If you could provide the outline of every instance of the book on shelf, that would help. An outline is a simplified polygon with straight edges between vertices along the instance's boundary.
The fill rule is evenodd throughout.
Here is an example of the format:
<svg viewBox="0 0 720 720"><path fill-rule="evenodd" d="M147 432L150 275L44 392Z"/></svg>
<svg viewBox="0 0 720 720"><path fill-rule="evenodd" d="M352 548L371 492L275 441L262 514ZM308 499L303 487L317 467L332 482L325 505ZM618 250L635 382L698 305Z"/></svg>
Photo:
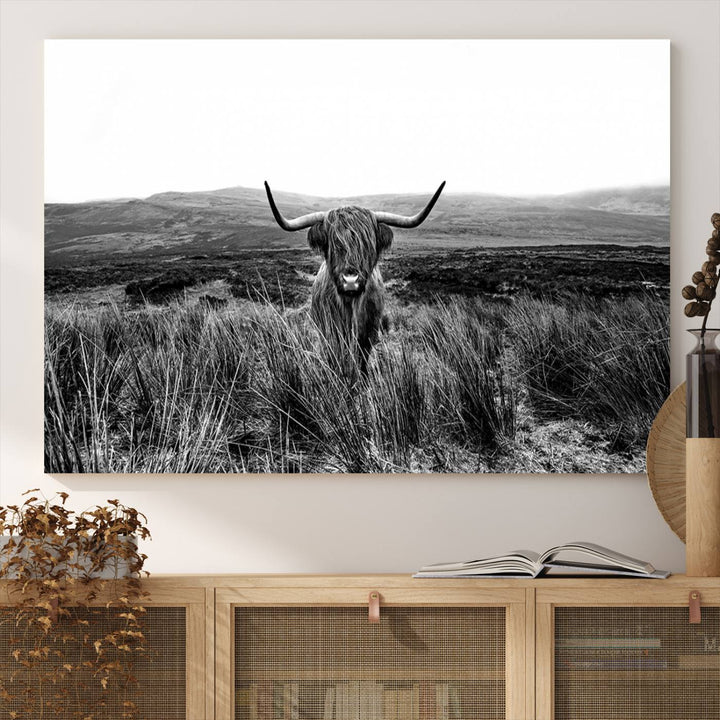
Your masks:
<svg viewBox="0 0 720 720"><path fill-rule="evenodd" d="M611 649L615 650L630 649L658 649L662 646L660 638L633 637L568 637L566 638L558 638L555 643L556 650L577 649Z"/></svg>
<svg viewBox="0 0 720 720"><path fill-rule="evenodd" d="M609 655L612 656L624 655L647 656L660 652L660 646L645 647L641 646L623 647L611 647L600 645L595 646L575 647L571 648L567 647L556 647L556 655L579 655L600 657Z"/></svg>
<svg viewBox="0 0 720 720"><path fill-rule="evenodd" d="M235 699L236 707L244 709L243 715L249 717L250 720L299 720L300 716L300 686L298 682L268 682L253 682L246 686L236 688Z"/></svg>
<svg viewBox="0 0 720 720"><path fill-rule="evenodd" d="M383 712L382 716L383 720L396 720L398 716L397 697L397 690L389 688L384 688L382 692L382 704Z"/></svg>
<svg viewBox="0 0 720 720"><path fill-rule="evenodd" d="M274 716L273 704L274 692L272 681L258 682L256 686L257 700L256 710L257 712L257 720L272 720ZM252 687L251 689L251 697L252 695Z"/></svg>
<svg viewBox="0 0 720 720"><path fill-rule="evenodd" d="M334 716L336 688L332 686L326 689L324 708L324 714L323 716L324 720L333 720Z"/></svg>
<svg viewBox="0 0 720 720"><path fill-rule="evenodd" d="M413 577L418 578L508 577L520 577L598 575L644 578L667 578L670 572L655 569L649 562L637 559L591 542L583 541L576 541L548 549L542 554L528 550L516 550L500 556L462 562L433 564L422 567Z"/></svg>
<svg viewBox="0 0 720 720"><path fill-rule="evenodd" d="M662 651L660 639L653 638L561 638L556 641L555 666L557 670L666 670L671 666L667 653Z"/></svg>
<svg viewBox="0 0 720 720"><path fill-rule="evenodd" d="M450 716L450 704L449 683L436 683L436 712L437 720L449 720Z"/></svg>
<svg viewBox="0 0 720 720"><path fill-rule="evenodd" d="M435 684L429 681L423 681L419 683L418 698L418 710L419 720L436 720L436 689Z"/></svg>
<svg viewBox="0 0 720 720"><path fill-rule="evenodd" d="M299 720L303 717L312 717L318 720L456 720L467 716L467 708L462 707L464 702L472 702L463 696L462 681L450 683L432 680L365 680L361 681L345 680L329 683L322 681L308 683L284 680L265 681L258 680L243 683L235 688L235 705L238 716L251 720ZM575 669L558 665L558 669ZM625 665L618 669L629 669Z"/></svg>
<svg viewBox="0 0 720 720"><path fill-rule="evenodd" d="M449 718L460 718L463 716L462 709L462 704L459 689L455 685L449 687Z"/></svg>
<svg viewBox="0 0 720 720"><path fill-rule="evenodd" d="M235 704L236 708L247 709L247 714L250 715L252 706L251 693L251 689L248 687L243 687L239 688L236 688L235 695Z"/></svg>
<svg viewBox="0 0 720 720"><path fill-rule="evenodd" d="M273 714L272 716L274 720L283 720L285 711L285 684L281 682L274 682L273 687Z"/></svg>
<svg viewBox="0 0 720 720"><path fill-rule="evenodd" d="M668 660L663 658L639 656L635 657L627 656L620 656L615 658L606 657L597 659L578 659L574 658L558 660L556 664L556 669L561 670L588 670L592 671L599 670L666 670L669 666Z"/></svg>
<svg viewBox="0 0 720 720"><path fill-rule="evenodd" d="M421 687L419 683L414 683L406 688L398 690L398 720L420 720L420 699Z"/></svg>
<svg viewBox="0 0 720 720"><path fill-rule="evenodd" d="M687 670L720 670L720 654L708 653L701 654L677 655L677 663L678 669Z"/></svg>
<svg viewBox="0 0 720 720"><path fill-rule="evenodd" d="M354 720L365 717L392 720L397 718L396 699L385 692L381 683L370 681L349 681L339 683L328 688L325 693L324 712L324 720Z"/></svg>
<svg viewBox="0 0 720 720"><path fill-rule="evenodd" d="M284 720L299 720L299 685L296 681L292 683L285 683L283 686L283 700L282 713L280 717Z"/></svg>

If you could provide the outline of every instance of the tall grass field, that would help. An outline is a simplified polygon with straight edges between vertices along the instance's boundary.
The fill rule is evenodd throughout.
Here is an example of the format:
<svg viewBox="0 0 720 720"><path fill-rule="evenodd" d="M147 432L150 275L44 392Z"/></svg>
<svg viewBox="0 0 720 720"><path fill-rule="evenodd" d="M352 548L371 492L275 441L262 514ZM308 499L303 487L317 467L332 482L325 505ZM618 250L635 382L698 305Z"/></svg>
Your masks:
<svg viewBox="0 0 720 720"><path fill-rule="evenodd" d="M534 197L443 193L428 220L416 229L399 229L378 263L386 285L388 326L373 350L367 374L359 372L350 353L329 347L308 316L308 303L322 257L308 246L307 233L287 233L276 225L263 188L235 188L45 206L45 468L50 473L370 473L643 472L648 429L669 391L669 187L651 186ZM411 193L343 198L345 204L414 215L425 200ZM288 217L338 205L338 199L279 193L275 195Z"/></svg>
<svg viewBox="0 0 720 720"><path fill-rule="evenodd" d="M46 304L45 405L45 469L51 473L84 473L525 472L643 472L647 430L668 392L669 363L667 301L650 291L619 298L522 296L430 299L425 303L390 303L390 327L374 350L367 377L342 366L315 329L304 307L287 309L280 303L236 297L217 307L180 297L165 305L111 303L91 308L58 294Z"/></svg>

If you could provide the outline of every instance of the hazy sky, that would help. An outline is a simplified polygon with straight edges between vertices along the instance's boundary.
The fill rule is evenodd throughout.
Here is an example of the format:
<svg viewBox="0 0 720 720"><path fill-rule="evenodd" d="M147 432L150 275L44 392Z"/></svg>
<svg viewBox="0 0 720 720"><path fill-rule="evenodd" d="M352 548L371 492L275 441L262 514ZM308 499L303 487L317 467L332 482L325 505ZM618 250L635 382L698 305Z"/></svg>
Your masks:
<svg viewBox="0 0 720 720"><path fill-rule="evenodd" d="M330 196L391 192L431 192L445 179L448 191L517 194L559 193L593 188L668 183L670 148L670 42L661 40L53 40L45 42L46 76L45 189L47 202L68 202L111 197L141 197L168 190L206 190L239 185L258 188L266 178L274 189Z"/></svg>

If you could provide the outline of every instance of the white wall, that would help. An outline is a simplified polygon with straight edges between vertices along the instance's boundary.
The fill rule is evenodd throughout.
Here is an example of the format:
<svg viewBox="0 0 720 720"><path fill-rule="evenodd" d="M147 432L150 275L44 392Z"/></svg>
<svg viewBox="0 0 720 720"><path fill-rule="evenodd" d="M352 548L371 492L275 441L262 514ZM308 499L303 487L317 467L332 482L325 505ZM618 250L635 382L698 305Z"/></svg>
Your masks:
<svg viewBox="0 0 720 720"><path fill-rule="evenodd" d="M85 476L43 476L43 326L42 38L89 37L492 37L671 38L672 42L672 339L673 385L683 380L683 356L687 349L679 292L701 260L711 213L720 210L720 4L719 0L618 0L434 2L296 2L52 1L1 0L1 210L0 503L15 502L24 489L38 486L47 494L66 488L76 509L115 497L146 512L155 539L147 548L151 572L406 572L428 561L462 558L520 547L542 547L577 538L595 539L680 573L684 567L684 547L665 524L655 506L644 476L473 476L399 477Z"/></svg>

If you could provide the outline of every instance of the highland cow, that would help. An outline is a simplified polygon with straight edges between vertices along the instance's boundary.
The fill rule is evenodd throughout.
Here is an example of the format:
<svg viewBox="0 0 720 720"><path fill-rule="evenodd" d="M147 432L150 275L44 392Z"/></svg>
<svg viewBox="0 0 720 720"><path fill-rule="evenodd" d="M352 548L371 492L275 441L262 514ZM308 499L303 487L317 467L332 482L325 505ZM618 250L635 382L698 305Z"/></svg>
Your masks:
<svg viewBox="0 0 720 720"><path fill-rule="evenodd" d="M314 281L311 293L310 313L313 320L332 347L344 346L350 349L364 375L372 348L377 341L380 329L386 325L385 310L385 290L381 273L377 265L382 253L391 246L393 235L392 227L417 228L428 216L444 188L444 181L423 210L413 216L403 216L385 212L375 212L355 206L342 207L324 212L314 212L292 220L285 219L276 206L269 185L265 181L265 188L272 213L279 226L288 232L309 228L308 241L310 247L325 257Z"/></svg>

